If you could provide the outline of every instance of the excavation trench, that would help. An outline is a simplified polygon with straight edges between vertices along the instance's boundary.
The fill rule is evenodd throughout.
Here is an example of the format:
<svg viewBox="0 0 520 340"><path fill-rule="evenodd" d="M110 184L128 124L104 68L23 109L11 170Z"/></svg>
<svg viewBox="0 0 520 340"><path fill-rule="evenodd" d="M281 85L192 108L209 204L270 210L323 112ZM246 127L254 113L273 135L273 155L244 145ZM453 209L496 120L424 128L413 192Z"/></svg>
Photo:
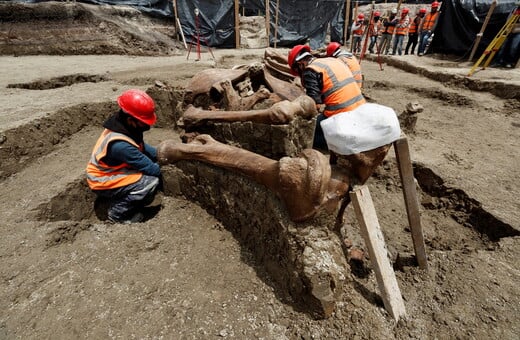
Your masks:
<svg viewBox="0 0 520 340"><path fill-rule="evenodd" d="M163 166L165 195L183 197L198 204L219 220L255 257L257 263L264 268L274 282L281 298L295 307L318 318L331 316L337 302L341 299L351 280L350 268L346 260L343 239L331 230L335 216L322 213L304 223L295 223L290 220L282 202L266 188L238 174L197 161L181 161L173 165ZM443 233L427 241L428 251L441 250L463 250L469 246L474 249L491 249L500 238L519 235L516 230L483 209L481 204L459 189L446 187L442 178L423 165L414 164L414 172L421 189L421 202L424 213L435 216L436 224L449 226L466 240L463 244L450 239L450 233ZM56 233L51 235L50 245L74 241L75 236L90 225L104 219L101 206L95 204L95 196L91 193L82 177L71 183L62 191L30 213L33 219L57 223ZM312 131L312 125L297 120L288 125L272 127L244 122L215 124L212 128L215 138L229 143L234 139L236 144L255 151L254 138L261 137L264 152L274 154L284 153L292 155L303 147L301 135ZM180 92L157 86L147 90L157 101L159 120L164 127L174 128L180 114L176 110ZM395 161L391 158L368 183L375 189L385 187L384 191L379 190L379 196L393 196L395 201L402 201L402 194ZM77 120L73 126L66 130L61 138L72 135L88 124L99 125L115 107L108 103L103 103L89 114L98 112L95 119ZM44 132L56 124L39 122L40 128L29 129L45 143L54 144L60 141L46 140L43 136L51 134ZM57 119L76 115L90 105L81 107L67 108L46 119ZM19 147L19 154L25 154L29 160L39 157L38 153L30 153L32 146ZM404 227L401 233L403 237L410 238L409 228ZM275 150L265 147L266 144L284 146ZM16 171L23 165L17 165L3 172ZM255 135L254 131L264 131ZM399 209L405 211L402 204Z"/></svg>

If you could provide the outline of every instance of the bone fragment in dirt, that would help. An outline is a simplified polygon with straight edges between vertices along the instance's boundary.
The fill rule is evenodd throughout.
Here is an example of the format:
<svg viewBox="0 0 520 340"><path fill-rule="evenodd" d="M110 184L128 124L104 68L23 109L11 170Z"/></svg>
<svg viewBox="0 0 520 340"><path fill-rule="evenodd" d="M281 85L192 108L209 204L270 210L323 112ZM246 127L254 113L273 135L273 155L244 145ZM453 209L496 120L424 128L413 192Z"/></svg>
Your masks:
<svg viewBox="0 0 520 340"><path fill-rule="evenodd" d="M277 125L290 123L296 116L300 116L306 119L312 119L317 113L314 101L309 97L304 95L297 98L291 102L286 100L276 103L267 109L242 111L217 111L205 110L189 105L183 115L182 120L183 127L187 128L204 125L208 122L226 122L249 121L257 123Z"/></svg>
<svg viewBox="0 0 520 340"><path fill-rule="evenodd" d="M246 150L218 142L208 135L199 135L192 142L185 144L169 140L161 142L157 149L157 156L160 164L168 164L183 160L197 160L240 173L265 186L275 193L284 203L291 219L297 223L311 218L322 208L328 211L336 208L340 200L346 195L348 188L348 179L344 172L335 170L333 171L326 156L315 150L305 149L299 157L285 157L278 161L273 160Z"/></svg>
<svg viewBox="0 0 520 340"><path fill-rule="evenodd" d="M224 106L226 111L242 111L249 110L258 102L262 100L270 97L270 93L268 89L263 88L253 93L251 96L245 97L240 96L235 90L230 80L225 80L220 82L220 85L222 89L222 93L224 101Z"/></svg>

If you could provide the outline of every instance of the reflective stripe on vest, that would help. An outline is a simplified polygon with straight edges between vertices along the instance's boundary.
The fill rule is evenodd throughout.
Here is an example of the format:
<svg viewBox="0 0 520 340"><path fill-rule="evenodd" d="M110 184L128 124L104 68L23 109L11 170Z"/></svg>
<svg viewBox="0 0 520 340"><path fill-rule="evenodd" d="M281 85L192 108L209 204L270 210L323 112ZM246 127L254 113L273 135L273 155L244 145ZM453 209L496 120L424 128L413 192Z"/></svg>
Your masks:
<svg viewBox="0 0 520 340"><path fill-rule="evenodd" d="M364 34L364 30L365 26L364 24L361 24L358 29L357 29L352 32L354 36L355 35L362 36Z"/></svg>
<svg viewBox="0 0 520 340"><path fill-rule="evenodd" d="M107 153L109 143L116 140L120 140L125 141L133 145L142 151L144 149L126 135L105 129L95 144L91 157L86 169L87 175L87 182L90 188L94 190L103 190L112 189L128 185L136 182L142 177L142 173L129 167L126 163L116 166L112 166L105 163L101 160Z"/></svg>
<svg viewBox="0 0 520 340"><path fill-rule="evenodd" d="M359 63L355 56L350 54L348 55L339 53L338 58L346 64L349 68L351 72L359 87L362 88L363 79L362 74L361 68Z"/></svg>
<svg viewBox="0 0 520 340"><path fill-rule="evenodd" d="M408 30L408 26L404 27L400 27L396 26L396 35L406 35ZM403 25L406 22L404 21L410 20L406 17L404 18L399 20L399 26Z"/></svg>
<svg viewBox="0 0 520 340"><path fill-rule="evenodd" d="M338 113L352 110L366 102L349 68L341 61L334 58L320 58L312 61L307 67L308 67L322 74L323 78L323 88L321 91L326 108L323 114L328 117Z"/></svg>
<svg viewBox="0 0 520 340"><path fill-rule="evenodd" d="M418 26L417 21L418 21L417 18L419 17L416 17L411 23L409 27L409 29L408 33L411 34L416 33L417 31Z"/></svg>
<svg viewBox="0 0 520 340"><path fill-rule="evenodd" d="M425 17L423 22L422 29L423 30L427 31L432 29L439 12L431 13L430 11Z"/></svg>
<svg viewBox="0 0 520 340"><path fill-rule="evenodd" d="M395 29L395 25L393 26L385 26L384 32L383 33L393 34L393 33ZM393 18L392 20L388 19L389 22L393 21Z"/></svg>

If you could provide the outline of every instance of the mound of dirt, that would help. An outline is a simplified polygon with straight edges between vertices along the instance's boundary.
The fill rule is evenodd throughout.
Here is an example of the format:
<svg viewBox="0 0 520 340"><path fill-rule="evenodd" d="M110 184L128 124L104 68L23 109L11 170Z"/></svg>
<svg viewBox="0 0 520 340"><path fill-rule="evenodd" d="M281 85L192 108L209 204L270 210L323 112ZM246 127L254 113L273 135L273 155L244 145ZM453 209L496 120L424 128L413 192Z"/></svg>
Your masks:
<svg viewBox="0 0 520 340"><path fill-rule="evenodd" d="M11 3L2 3L0 14L0 55L36 55L40 54L55 55L75 55L88 54L100 55L115 54L138 55L172 55L179 54L178 42L175 41L173 20L159 19L144 15L136 9L126 6L99 6L81 3L44 2L37 4Z"/></svg>

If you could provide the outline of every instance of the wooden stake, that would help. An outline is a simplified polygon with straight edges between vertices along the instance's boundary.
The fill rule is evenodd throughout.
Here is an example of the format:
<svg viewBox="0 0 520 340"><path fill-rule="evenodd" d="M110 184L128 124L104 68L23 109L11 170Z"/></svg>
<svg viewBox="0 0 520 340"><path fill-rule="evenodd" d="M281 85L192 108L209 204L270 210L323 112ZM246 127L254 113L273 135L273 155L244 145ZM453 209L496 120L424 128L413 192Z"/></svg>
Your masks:
<svg viewBox="0 0 520 340"><path fill-rule="evenodd" d="M347 46L347 33L350 26L349 24L350 8L350 0L346 0L345 7L345 18L344 22L343 41L343 45L346 46Z"/></svg>
<svg viewBox="0 0 520 340"><path fill-rule="evenodd" d="M176 20L178 27L180 31L181 37L185 47L185 49L189 49L188 48L183 31L181 25L179 18L176 19Z"/></svg>
<svg viewBox="0 0 520 340"><path fill-rule="evenodd" d="M270 47L270 0L265 0L265 7L266 23L266 27L267 43L267 47Z"/></svg>
<svg viewBox="0 0 520 340"><path fill-rule="evenodd" d="M362 235L369 252L371 262L374 270L385 308L396 321L401 317L406 315L406 311L400 290L393 270L387 255L386 245L384 239L376 214L370 194L367 186L364 185L356 188L349 193L352 200L357 218L359 222Z"/></svg>
<svg viewBox="0 0 520 340"><path fill-rule="evenodd" d="M237 0L235 0L234 3L235 26L235 48L240 48L240 31L239 27L240 23L239 12L239 1Z"/></svg>
<svg viewBox="0 0 520 340"><path fill-rule="evenodd" d="M419 206L416 190L415 180L413 174L413 169L410 157L408 142L406 137L402 137L393 143L402 184L405 203L407 212L408 220L410 227L417 261L420 268L426 270L428 267L427 259L420 217Z"/></svg>
<svg viewBox="0 0 520 340"><path fill-rule="evenodd" d="M274 43L274 48L278 47L277 46L278 32L278 27L279 9L279 0L277 0L276 3L275 23Z"/></svg>
<svg viewBox="0 0 520 340"><path fill-rule="evenodd" d="M489 22L491 16L497 4L497 0L493 0L487 13L486 17L482 26L479 33L476 36L476 38L474 42L472 50L468 59L469 63L470 62L472 61L477 49L479 45L484 32Z"/></svg>
<svg viewBox="0 0 520 340"><path fill-rule="evenodd" d="M178 33L177 28L177 20L178 16L177 11L177 4L176 0L173 0L173 4L174 18L174 27L175 37L177 38Z"/></svg>

